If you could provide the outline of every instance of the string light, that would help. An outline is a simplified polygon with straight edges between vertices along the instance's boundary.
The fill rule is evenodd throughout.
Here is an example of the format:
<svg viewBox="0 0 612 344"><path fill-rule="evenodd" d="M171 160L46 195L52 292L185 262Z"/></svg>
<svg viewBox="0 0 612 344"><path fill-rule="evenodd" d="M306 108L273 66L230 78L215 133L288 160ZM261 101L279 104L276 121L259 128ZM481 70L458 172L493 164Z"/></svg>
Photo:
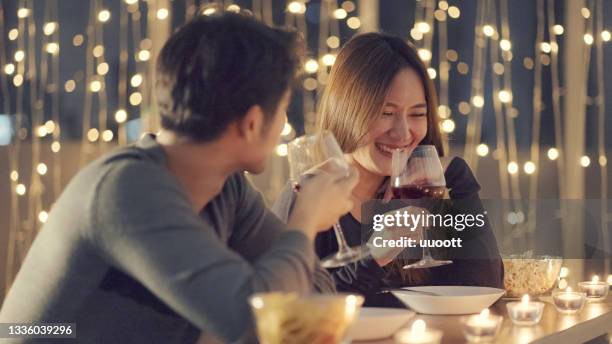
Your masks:
<svg viewBox="0 0 612 344"><path fill-rule="evenodd" d="M331 36L327 38L326 43L328 47L334 49L338 48L340 44L340 41L339 37L335 36Z"/></svg>
<svg viewBox="0 0 612 344"><path fill-rule="evenodd" d="M510 51L512 46L510 41L506 39L502 39L501 41L500 39L500 48L505 51Z"/></svg>
<svg viewBox="0 0 612 344"><path fill-rule="evenodd" d="M57 23L55 22L47 22L43 27L43 31L45 35L49 36L53 34L57 27Z"/></svg>
<svg viewBox="0 0 612 344"><path fill-rule="evenodd" d="M451 113L450 109L445 105L439 105L438 108L438 116L443 119L449 118Z"/></svg>
<svg viewBox="0 0 612 344"><path fill-rule="evenodd" d="M435 69L430 67L431 68L427 68L427 71L430 79L432 79L432 80L436 78L437 74L437 73Z"/></svg>
<svg viewBox="0 0 612 344"><path fill-rule="evenodd" d="M434 14L435 19L441 22L442 22L446 21L447 17L447 16L446 12L440 9L439 9L435 11Z"/></svg>
<svg viewBox="0 0 612 344"><path fill-rule="evenodd" d="M99 131L95 128L90 128L87 133L87 137L90 142L94 142L98 140L99 136Z"/></svg>
<svg viewBox="0 0 612 344"><path fill-rule="evenodd" d="M51 145L51 149L53 153L58 153L60 151L61 147L61 146L60 142L56 141L54 141Z"/></svg>
<svg viewBox="0 0 612 344"><path fill-rule="evenodd" d="M120 109L115 112L115 121L118 123L124 123L127 119L127 113L124 109Z"/></svg>
<svg viewBox="0 0 612 344"><path fill-rule="evenodd" d="M147 50L140 50L138 54L138 59L141 61L148 61L150 58L150 52Z"/></svg>
<svg viewBox="0 0 612 344"><path fill-rule="evenodd" d="M137 3L139 1L137 0L125 0L125 3L129 5L132 5Z"/></svg>
<svg viewBox="0 0 612 344"><path fill-rule="evenodd" d="M509 103L512 99L512 93L506 90L502 90L498 92L498 96L499 100L503 103Z"/></svg>
<svg viewBox="0 0 612 344"><path fill-rule="evenodd" d="M105 130L102 134L102 138L104 142L108 142L112 141L114 135L112 131L110 130Z"/></svg>
<svg viewBox="0 0 612 344"><path fill-rule="evenodd" d="M438 7L442 10L445 11L449 9L448 2L443 0L438 3Z"/></svg>
<svg viewBox="0 0 612 344"><path fill-rule="evenodd" d="M562 35L564 32L564 27L562 25L558 24L557 24L553 26L553 32L557 35Z"/></svg>
<svg viewBox="0 0 612 344"><path fill-rule="evenodd" d="M143 80L143 79L141 74L136 74L131 77L130 82L131 86L135 88L140 86Z"/></svg>
<svg viewBox="0 0 612 344"><path fill-rule="evenodd" d="M55 123L53 120L49 120L45 122L44 127L46 131L48 134L52 134L55 131L56 127Z"/></svg>
<svg viewBox="0 0 612 344"><path fill-rule="evenodd" d="M290 123L289 122L285 122L285 124L281 133L282 136L286 136L290 135L293 131L293 129Z"/></svg>
<svg viewBox="0 0 612 344"><path fill-rule="evenodd" d="M541 51L545 53L550 53L551 51L551 46L549 42L542 42L540 45Z"/></svg>
<svg viewBox="0 0 612 344"><path fill-rule="evenodd" d="M17 185L15 190L18 195L21 196L25 195L26 191L26 187L25 185L20 183L20 184Z"/></svg>
<svg viewBox="0 0 612 344"><path fill-rule="evenodd" d="M10 75L14 73L15 69L15 65L11 63L7 63L4 68L4 72L8 75Z"/></svg>
<svg viewBox="0 0 612 344"><path fill-rule="evenodd" d="M93 52L93 56L98 58L102 56L104 53L104 47L101 45L96 45L93 49L92 54Z"/></svg>
<svg viewBox="0 0 612 344"><path fill-rule="evenodd" d="M226 9L230 12L239 13L241 10L240 6L235 4L229 4Z"/></svg>
<svg viewBox="0 0 612 344"><path fill-rule="evenodd" d="M14 28L9 31L8 36L9 40L11 40L12 41L17 39L19 35L19 31L18 30Z"/></svg>
<svg viewBox="0 0 612 344"><path fill-rule="evenodd" d="M287 156L288 150L287 144L283 143L284 144L279 144L276 148L276 154L279 156L283 157Z"/></svg>
<svg viewBox="0 0 612 344"><path fill-rule="evenodd" d="M15 61L20 62L24 60L25 54L23 50L17 50L14 55L14 57Z"/></svg>
<svg viewBox="0 0 612 344"><path fill-rule="evenodd" d="M447 119L442 122L442 130L446 133L452 133L455 129L455 125L454 121L450 119Z"/></svg>
<svg viewBox="0 0 612 344"><path fill-rule="evenodd" d="M607 164L607 160L606 156L603 155L599 156L599 157L598 161L601 166L606 166Z"/></svg>
<svg viewBox="0 0 612 344"><path fill-rule="evenodd" d="M588 19L589 18L591 14L589 9L585 7L584 6L581 10L581 15L586 19Z"/></svg>
<svg viewBox="0 0 612 344"><path fill-rule="evenodd" d="M589 166L591 162L589 157L585 155L580 158L580 165L583 167L587 167Z"/></svg>
<svg viewBox="0 0 612 344"><path fill-rule="evenodd" d="M95 80L90 83L90 90L95 93L100 91L102 87L102 83L98 80Z"/></svg>
<svg viewBox="0 0 612 344"><path fill-rule="evenodd" d="M41 223L46 223L46 222L48 219L48 213L46 211L42 211L38 214L38 218Z"/></svg>
<svg viewBox="0 0 612 344"><path fill-rule="evenodd" d="M518 173L519 168L517 163L513 161L512 161L508 163L507 169L510 174L514 174Z"/></svg>
<svg viewBox="0 0 612 344"><path fill-rule="evenodd" d="M103 23L107 22L110 18L111 14L109 10L103 9L105 10L101 10L98 14L98 20Z"/></svg>
<svg viewBox="0 0 612 344"><path fill-rule="evenodd" d="M422 61L423 60L425 62L431 61L432 55L431 51L427 49L421 48L422 49L418 49L418 54Z"/></svg>
<svg viewBox="0 0 612 344"><path fill-rule="evenodd" d="M328 53L323 56L321 60L324 65L328 66L328 67L333 65L335 61L336 57L335 55Z"/></svg>
<svg viewBox="0 0 612 344"><path fill-rule="evenodd" d="M129 100L130 104L134 106L138 106L142 101L142 96L140 92L135 92L130 95Z"/></svg>
<svg viewBox="0 0 612 344"><path fill-rule="evenodd" d="M476 151L479 156L484 157L488 155L489 153L489 148L486 144L482 143L477 146Z"/></svg>
<svg viewBox="0 0 612 344"><path fill-rule="evenodd" d="M589 33L585 33L583 39L584 37L584 42L588 45L592 45L594 41L594 40L593 36Z"/></svg>
<svg viewBox="0 0 612 344"><path fill-rule="evenodd" d="M44 125L42 125L38 127L36 131L36 135L41 138L46 136L48 134L47 129Z"/></svg>
<svg viewBox="0 0 612 344"><path fill-rule="evenodd" d="M304 3L297 1L293 1L288 4L287 8L290 13L297 14L304 14L306 11L306 7Z"/></svg>
<svg viewBox="0 0 612 344"><path fill-rule="evenodd" d="M497 62L493 65L493 69L494 73L498 75L502 75L504 73L505 69L504 65L501 63Z"/></svg>
<svg viewBox="0 0 612 344"><path fill-rule="evenodd" d="M10 178L11 180L16 182L17 180L18 182L19 174L17 171L13 170L10 174Z"/></svg>
<svg viewBox="0 0 612 344"><path fill-rule="evenodd" d="M419 40L423 39L423 33L419 30L416 28L412 28L410 32L410 34L413 39L418 41Z"/></svg>
<svg viewBox="0 0 612 344"><path fill-rule="evenodd" d="M484 105L484 99L483 97L479 95L475 95L472 99L472 103L474 106L478 108L482 108Z"/></svg>
<svg viewBox="0 0 612 344"><path fill-rule="evenodd" d="M54 55L58 53L59 51L59 44L54 42L50 43L49 43L46 45L46 49L47 53Z"/></svg>
<svg viewBox="0 0 612 344"><path fill-rule="evenodd" d="M99 64L98 65L96 69L96 70L99 75L106 75L108 72L109 71L109 67L108 63L104 62L103 62Z"/></svg>
<svg viewBox="0 0 612 344"><path fill-rule="evenodd" d="M67 93L71 93L75 89L76 85L75 81L71 79L69 80L67 80L64 85L64 88Z"/></svg>
<svg viewBox="0 0 612 344"><path fill-rule="evenodd" d="M468 115L470 113L471 109L471 107L469 103L465 101L461 101L458 106L459 112L464 115Z"/></svg>
<svg viewBox="0 0 612 344"><path fill-rule="evenodd" d="M209 16L215 13L216 11L216 9L212 7L211 7L204 9L205 10L201 13L204 14L202 15Z"/></svg>
<svg viewBox="0 0 612 344"><path fill-rule="evenodd" d="M352 29L356 30L356 29L360 28L361 24L361 22L359 18L357 17L352 17L347 20L347 26Z"/></svg>
<svg viewBox="0 0 612 344"><path fill-rule="evenodd" d="M448 9L448 14L451 18L456 19L458 19L460 16L460 10L458 7L454 6L450 6Z"/></svg>
<svg viewBox="0 0 612 344"><path fill-rule="evenodd" d="M14 76L13 81L14 86L19 87L22 85L24 80L22 75L20 74L18 74Z"/></svg>
<svg viewBox="0 0 612 344"><path fill-rule="evenodd" d="M21 19L28 17L29 13L30 15L30 10L26 8L19 8L17 12L18 19L19 18L23 18Z"/></svg>
<svg viewBox="0 0 612 344"><path fill-rule="evenodd" d="M79 34L78 34L74 36L72 42L75 47L81 46L84 40L84 39L83 35Z"/></svg>
<svg viewBox="0 0 612 344"><path fill-rule="evenodd" d="M492 37L495 33L495 29L490 25L484 25L482 30L483 30L484 35L488 37Z"/></svg>
<svg viewBox="0 0 612 344"><path fill-rule="evenodd" d="M348 15L347 11L346 10L342 8L337 8L339 9L334 10L333 15L335 18L341 20L341 19L345 19Z"/></svg>
<svg viewBox="0 0 612 344"><path fill-rule="evenodd" d="M305 71L312 74L313 73L317 72L319 65L317 61L313 59L310 59L306 61L304 67Z"/></svg>
<svg viewBox="0 0 612 344"><path fill-rule="evenodd" d="M48 169L46 164L42 163L39 163L37 166L37 173L41 175L45 175L46 174Z"/></svg>
<svg viewBox="0 0 612 344"><path fill-rule="evenodd" d="M529 175L534 173L536 169L536 167L535 163L529 161L525 163L523 167L525 173Z"/></svg>
<svg viewBox="0 0 612 344"><path fill-rule="evenodd" d="M457 69L460 74L466 75L469 71L469 67L466 62L461 62L457 64Z"/></svg>
<svg viewBox="0 0 612 344"><path fill-rule="evenodd" d="M352 1L344 1L341 5L341 7L347 11L347 12L351 12L355 10L356 8L355 3Z"/></svg>
<svg viewBox="0 0 612 344"><path fill-rule="evenodd" d="M426 22L418 22L416 25L416 27L420 32L424 34L430 32L430 25Z"/></svg>
<svg viewBox="0 0 612 344"><path fill-rule="evenodd" d="M304 79L303 85L304 89L308 90L309 91L313 91L317 89L318 85L318 84L317 80L311 77Z"/></svg>
<svg viewBox="0 0 612 344"><path fill-rule="evenodd" d="M603 41L606 42L610 41L612 37L610 31L606 30L605 30L601 32L601 36Z"/></svg>
<svg viewBox="0 0 612 344"><path fill-rule="evenodd" d="M164 20L168 18L169 12L167 8L161 8L157 10L156 15L159 20ZM229 11L229 8L228 9Z"/></svg>
<svg viewBox="0 0 612 344"><path fill-rule="evenodd" d="M547 151L547 155L550 160L556 160L559 156L559 151L555 148L551 148Z"/></svg>

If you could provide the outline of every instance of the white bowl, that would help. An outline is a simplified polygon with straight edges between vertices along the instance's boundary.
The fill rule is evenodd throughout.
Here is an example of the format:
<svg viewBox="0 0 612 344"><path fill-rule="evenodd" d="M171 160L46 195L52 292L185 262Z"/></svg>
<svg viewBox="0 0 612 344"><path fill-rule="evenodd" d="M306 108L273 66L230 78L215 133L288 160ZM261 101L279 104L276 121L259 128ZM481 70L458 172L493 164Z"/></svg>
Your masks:
<svg viewBox="0 0 612 344"><path fill-rule="evenodd" d="M398 290L392 292L394 295L410 308L419 313L426 314L446 315L469 314L475 314L490 306L503 296L505 291L501 289L487 287L465 286L424 286L422 287L410 287L407 289L430 292L437 294L438 296L427 295L416 292Z"/></svg>
<svg viewBox="0 0 612 344"><path fill-rule="evenodd" d="M359 340L364 341L381 339L390 337L394 334L416 314L409 310L398 308L389 308L365 307L361 309L358 317L350 328L348 337L354 340Z"/></svg>

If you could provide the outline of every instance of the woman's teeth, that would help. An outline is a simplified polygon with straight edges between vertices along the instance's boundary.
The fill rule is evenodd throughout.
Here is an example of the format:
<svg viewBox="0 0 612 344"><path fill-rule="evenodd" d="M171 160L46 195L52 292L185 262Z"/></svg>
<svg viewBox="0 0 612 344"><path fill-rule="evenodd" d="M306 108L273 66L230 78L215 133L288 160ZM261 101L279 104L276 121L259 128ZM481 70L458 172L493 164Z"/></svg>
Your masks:
<svg viewBox="0 0 612 344"><path fill-rule="evenodd" d="M390 146L382 144L376 143L376 147L383 152L387 153L392 154L394 150L399 149L404 149L407 147L402 147Z"/></svg>

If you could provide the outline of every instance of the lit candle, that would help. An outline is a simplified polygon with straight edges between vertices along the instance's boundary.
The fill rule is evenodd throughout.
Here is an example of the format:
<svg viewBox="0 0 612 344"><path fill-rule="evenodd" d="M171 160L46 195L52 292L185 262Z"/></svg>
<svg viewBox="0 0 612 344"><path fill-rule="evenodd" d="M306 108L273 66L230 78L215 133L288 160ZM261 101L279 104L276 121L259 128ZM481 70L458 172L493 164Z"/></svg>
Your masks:
<svg viewBox="0 0 612 344"><path fill-rule="evenodd" d="M460 319L464 326L464 334L468 342L474 342L479 343L492 341L497 335L504 317L496 315L490 315L489 309L485 309L478 315L467 316Z"/></svg>
<svg viewBox="0 0 612 344"><path fill-rule="evenodd" d="M553 303L558 311L565 314L574 314L580 311L583 307L586 301L586 293L580 292L573 292L569 286L565 291L561 291L553 292L552 296L553 300Z"/></svg>
<svg viewBox="0 0 612 344"><path fill-rule="evenodd" d="M586 293L587 300L595 302L605 300L609 291L609 284L606 282L600 281L598 276L596 274L591 281L581 282L579 284L579 289Z"/></svg>
<svg viewBox="0 0 612 344"><path fill-rule="evenodd" d="M439 344L442 337L442 331L434 329L428 329L425 322L420 319L413 322L411 328L406 328L399 331L395 334L394 339L397 344Z"/></svg>
<svg viewBox="0 0 612 344"><path fill-rule="evenodd" d="M526 293L522 298L521 302L511 302L506 305L508 313L514 324L519 325L536 325L541 319L544 307L544 303L540 302L536 302L530 301L529 297Z"/></svg>

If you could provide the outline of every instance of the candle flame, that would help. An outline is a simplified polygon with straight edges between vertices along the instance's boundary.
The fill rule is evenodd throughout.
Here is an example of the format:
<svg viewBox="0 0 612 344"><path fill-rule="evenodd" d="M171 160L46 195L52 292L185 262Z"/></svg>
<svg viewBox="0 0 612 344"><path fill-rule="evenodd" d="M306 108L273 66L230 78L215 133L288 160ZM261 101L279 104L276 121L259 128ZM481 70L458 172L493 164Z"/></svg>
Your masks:
<svg viewBox="0 0 612 344"><path fill-rule="evenodd" d="M521 300L521 302L523 305L527 305L529 303L530 299L528 294L527 294L523 295L523 296Z"/></svg>
<svg viewBox="0 0 612 344"><path fill-rule="evenodd" d="M490 313L489 309L483 309L479 315L480 318L482 319L486 319L488 318Z"/></svg>
<svg viewBox="0 0 612 344"><path fill-rule="evenodd" d="M592 278L592 282L594 283L598 283L599 281L599 277L600 276L596 275Z"/></svg>
<svg viewBox="0 0 612 344"><path fill-rule="evenodd" d="M412 334L422 334L426 332L426 324L424 320L419 319L415 321L414 321L411 328L412 332Z"/></svg>
<svg viewBox="0 0 612 344"><path fill-rule="evenodd" d="M559 276L561 278L566 278L569 274L569 269L566 267L562 267L560 271Z"/></svg>

